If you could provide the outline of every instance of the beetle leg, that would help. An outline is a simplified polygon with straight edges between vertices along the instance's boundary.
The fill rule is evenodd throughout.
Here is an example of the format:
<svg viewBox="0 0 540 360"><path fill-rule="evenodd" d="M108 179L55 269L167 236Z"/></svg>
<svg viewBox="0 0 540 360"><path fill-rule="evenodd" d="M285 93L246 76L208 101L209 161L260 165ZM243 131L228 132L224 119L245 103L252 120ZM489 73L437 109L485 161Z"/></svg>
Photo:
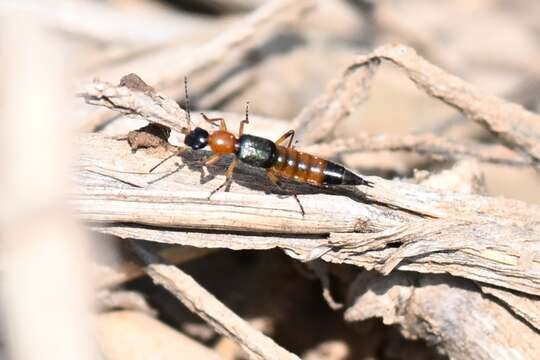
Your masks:
<svg viewBox="0 0 540 360"><path fill-rule="evenodd" d="M204 162L204 166L207 166L215 164L221 157L221 155L219 154L214 154Z"/></svg>
<svg viewBox="0 0 540 360"><path fill-rule="evenodd" d="M226 173L226 180L218 187L212 191L208 197L209 200L213 194L214 194L231 182L234 170L236 167L238 163L238 158L235 157L229 166L229 167Z"/></svg>
<svg viewBox="0 0 540 360"><path fill-rule="evenodd" d="M203 113L200 114L203 116L204 120L214 125L215 125L216 122L220 122L219 123L220 130L225 131L227 131L226 123L224 119L222 118L209 118Z"/></svg>
<svg viewBox="0 0 540 360"><path fill-rule="evenodd" d="M275 173L274 174L271 170L267 170L267 175L271 182L275 185L281 190L285 192L287 192L294 197L299 206L302 216L303 217L305 216L305 212L304 208L295 192L290 190L284 189L281 185L278 178Z"/></svg>
<svg viewBox="0 0 540 360"><path fill-rule="evenodd" d="M288 138L290 138L288 143L287 148L291 148L293 139L294 139L295 133L295 131L293 130L289 130L284 134L277 140L275 141L276 145L280 145L282 143Z"/></svg>

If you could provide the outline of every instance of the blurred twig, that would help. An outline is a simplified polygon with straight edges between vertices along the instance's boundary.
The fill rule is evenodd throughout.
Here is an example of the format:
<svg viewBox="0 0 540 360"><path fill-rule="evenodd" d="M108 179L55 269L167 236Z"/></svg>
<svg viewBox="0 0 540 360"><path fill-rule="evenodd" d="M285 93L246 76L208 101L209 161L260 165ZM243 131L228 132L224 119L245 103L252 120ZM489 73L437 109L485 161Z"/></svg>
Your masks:
<svg viewBox="0 0 540 360"><path fill-rule="evenodd" d="M402 68L409 77L422 89L432 96L438 98L462 112L467 117L481 124L498 137L506 146L519 151L531 158L536 168L540 170L540 116L528 111L519 105L507 102L494 96L484 94L473 86L458 78L447 73L418 56L414 50L402 45L392 45L380 47L367 55L359 56L349 68L351 70L377 64L382 60L387 60Z"/></svg>
<svg viewBox="0 0 540 360"><path fill-rule="evenodd" d="M332 81L326 92L304 109L293 122L304 142L309 144L319 142L326 137L333 128L357 106L364 100L377 67L383 59L399 66L418 86L429 94L456 108L468 117L484 126L498 137L507 146L522 153L530 159L536 169L540 169L540 116L526 110L519 105L504 101L494 96L486 95L464 81L447 73L418 56L414 50L402 45L381 46L369 54L357 57L338 78Z"/></svg>
<svg viewBox="0 0 540 360"><path fill-rule="evenodd" d="M244 55L247 51L258 45L268 38L272 33L278 31L282 25L297 19L313 6L314 0L274 0L266 3L239 21L237 25L229 30L222 33L212 40L192 51L190 56L185 57L185 50L183 45L177 49L171 48L153 53L149 56L108 68L100 77L105 79L118 78L136 69L154 69L144 74L145 80L158 91L167 93L174 97L183 93L183 77L205 69L225 59L233 61ZM101 109L95 109L90 114L84 114L79 126L84 130L91 131L115 117L115 113ZM174 51L184 52L175 56Z"/></svg>
<svg viewBox="0 0 540 360"><path fill-rule="evenodd" d="M483 145L475 143L465 143L429 134L415 134L403 135L381 134L372 135L360 133L351 138L336 139L330 142L315 144L307 147L303 150L325 157L332 157L338 154L363 151L400 151L413 152L438 158L447 159L454 159L466 157L475 158L480 161L484 162L517 166L529 166L533 163L528 159L503 146L497 144L489 145Z"/></svg>
<svg viewBox="0 0 540 360"><path fill-rule="evenodd" d="M429 134L414 134L402 136L387 134L370 135L359 133L352 138L338 139L328 142L308 146L302 149L323 157L333 157L341 153L361 151L407 151L444 159L453 159L465 157L472 157L484 162L516 166L528 166L532 164L531 160L516 153L503 146L495 144L488 145L471 143L467 144ZM165 96L152 92L145 92L96 80L85 87L79 94L90 104L104 106L130 116L134 116L169 127L180 132L187 127L185 111L174 101ZM282 121L273 118L272 122L281 124L284 128L289 125ZM252 121L257 127L261 125L260 120ZM280 136L276 132L275 137Z"/></svg>
<svg viewBox="0 0 540 360"><path fill-rule="evenodd" d="M303 109L297 117L292 121L292 126L297 132L297 138L301 140L303 144L310 144L319 142L328 137L335 127L343 120L357 107L367 100L372 81L378 67L376 63L370 63L368 66L360 68L354 67L347 68L342 75L332 80L328 86L325 92Z"/></svg>
<svg viewBox="0 0 540 360"><path fill-rule="evenodd" d="M2 280L0 284L0 303L2 315L2 349L8 351L12 360L70 360L75 359L88 360L97 359L97 354L89 335L90 325L88 307L89 280L85 268L87 260L86 237L76 220L66 200L72 184L70 173L73 150L72 136L65 107L70 98L67 84L69 80L71 51L65 42L47 29L45 24L32 17L15 12L0 15L0 108L0 161L2 172L0 191L0 217Z"/></svg>
<svg viewBox="0 0 540 360"><path fill-rule="evenodd" d="M539 84L540 78L532 79L528 78L503 97L507 100L524 106L527 108L533 107L538 99L540 92L540 86ZM424 133L431 133L437 135L442 135L450 129L461 123L463 123L467 120L461 115L459 114L445 119L438 123L433 125L427 126L417 130L415 133L423 134Z"/></svg>
<svg viewBox="0 0 540 360"><path fill-rule="evenodd" d="M200 285L191 277L175 266L163 264L153 263L157 261L162 262L152 254L135 242L132 242L135 251L144 261L148 263L145 270L155 283L164 287L194 313L200 316L218 332L233 339L254 359L300 359L280 346L271 339L255 329L228 308Z"/></svg>

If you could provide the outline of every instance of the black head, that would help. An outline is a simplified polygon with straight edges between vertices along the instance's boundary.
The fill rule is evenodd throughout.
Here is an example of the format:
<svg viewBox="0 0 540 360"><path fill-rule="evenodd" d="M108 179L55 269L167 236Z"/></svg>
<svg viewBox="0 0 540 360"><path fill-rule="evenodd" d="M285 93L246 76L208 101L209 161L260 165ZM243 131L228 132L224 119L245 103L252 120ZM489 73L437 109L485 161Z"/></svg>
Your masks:
<svg viewBox="0 0 540 360"><path fill-rule="evenodd" d="M207 146L208 142L209 133L205 130L201 128L197 127L186 135L184 141L185 144L195 150L201 149Z"/></svg>

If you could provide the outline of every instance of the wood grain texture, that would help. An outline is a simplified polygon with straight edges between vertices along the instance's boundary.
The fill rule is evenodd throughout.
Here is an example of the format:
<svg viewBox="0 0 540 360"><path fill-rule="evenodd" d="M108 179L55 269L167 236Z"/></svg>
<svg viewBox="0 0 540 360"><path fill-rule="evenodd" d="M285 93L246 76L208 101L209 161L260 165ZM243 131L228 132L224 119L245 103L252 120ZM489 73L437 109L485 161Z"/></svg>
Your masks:
<svg viewBox="0 0 540 360"><path fill-rule="evenodd" d="M376 273L366 272L357 277L351 286L349 295L350 301L344 315L346 320L352 322L379 316L385 324L399 324L403 336L412 339L424 338L430 344L439 346L452 359L535 359L540 349L540 343L536 341L538 334L526 324L516 320L504 307L483 296L470 282L457 278L443 275L433 276L396 272L385 278Z"/></svg>
<svg viewBox="0 0 540 360"><path fill-rule="evenodd" d="M223 181L227 160L208 170L214 178L202 184L196 154L188 154L181 159L186 165L182 167L170 163L158 174L148 174L147 170L165 155L140 151L132 155L127 143L94 135L83 135L78 140L82 150L80 168L77 176L79 187L72 200L82 219L96 223L95 229L122 237L203 247L215 247L237 249L265 249L279 247L287 250L288 254L305 261L320 257L326 261L352 264L388 273L394 269L431 273L447 273L503 288L538 296L540 292L539 241L540 207L513 200L438 190L424 186L369 177L376 185L372 188L360 187L368 200L361 201L355 188L339 195L327 193L312 187L295 187L306 210L306 217L302 217L294 200L289 196L278 195L263 172L247 167L240 167L230 192L217 193L211 200L207 200L208 193ZM150 184L170 171L177 170L174 174Z"/></svg>

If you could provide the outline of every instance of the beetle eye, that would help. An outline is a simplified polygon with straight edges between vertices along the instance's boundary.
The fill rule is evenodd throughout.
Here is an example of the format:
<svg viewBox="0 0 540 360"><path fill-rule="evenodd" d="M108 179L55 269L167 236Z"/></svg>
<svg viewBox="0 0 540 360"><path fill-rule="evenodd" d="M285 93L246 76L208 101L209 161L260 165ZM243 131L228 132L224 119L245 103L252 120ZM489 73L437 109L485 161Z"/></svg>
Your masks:
<svg viewBox="0 0 540 360"><path fill-rule="evenodd" d="M195 150L201 149L208 145L208 139L209 135L207 131L201 128L197 127L191 132L185 136L184 143L188 146Z"/></svg>

